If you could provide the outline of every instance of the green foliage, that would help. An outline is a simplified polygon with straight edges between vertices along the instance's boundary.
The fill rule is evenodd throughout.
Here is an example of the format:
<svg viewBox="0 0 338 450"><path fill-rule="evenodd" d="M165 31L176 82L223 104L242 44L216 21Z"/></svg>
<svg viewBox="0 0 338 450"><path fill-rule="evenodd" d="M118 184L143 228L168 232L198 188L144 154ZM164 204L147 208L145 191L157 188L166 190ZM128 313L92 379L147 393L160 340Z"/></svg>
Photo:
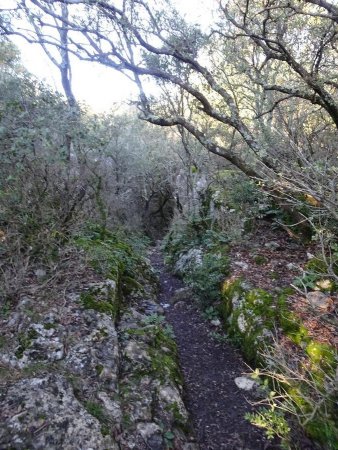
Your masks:
<svg viewBox="0 0 338 450"><path fill-rule="evenodd" d="M314 341L310 341L306 348L306 352L310 359L314 364L319 365L324 369L329 370L335 365L336 361L336 353L332 347L326 344L321 343Z"/></svg>
<svg viewBox="0 0 338 450"><path fill-rule="evenodd" d="M143 321L145 325L155 325L159 327L155 334L161 333L161 338L157 334L155 341L159 343L162 339L168 339L167 341L172 347L172 342L175 338L175 336L174 331L172 326L166 323L165 316L156 314L152 314L150 315L145 317Z"/></svg>
<svg viewBox="0 0 338 450"><path fill-rule="evenodd" d="M175 434L170 431L166 431L163 435L165 444L167 449L172 449L174 448L174 444Z"/></svg>
<svg viewBox="0 0 338 450"><path fill-rule="evenodd" d="M119 232L115 233L107 229L103 229L96 225L89 225L84 231L75 238L76 244L87 252L91 266L105 277L122 283L131 290L135 289L141 289L141 285L138 283L137 278L143 276L154 283L154 275L145 260L140 255L136 254L132 246L128 243L126 237Z"/></svg>
<svg viewBox="0 0 338 450"><path fill-rule="evenodd" d="M155 325L159 325L163 324L164 321L165 323L165 317L162 315L155 314L151 314L151 315L145 317L143 321L146 325L151 324Z"/></svg>
<svg viewBox="0 0 338 450"><path fill-rule="evenodd" d="M227 334L223 334L218 332L210 332L209 335L211 338L220 343L228 342L229 340L229 338Z"/></svg>
<svg viewBox="0 0 338 450"><path fill-rule="evenodd" d="M254 259L255 263L258 265L263 265L267 263L268 262L267 258L263 255L255 255L253 259Z"/></svg>
<svg viewBox="0 0 338 450"><path fill-rule="evenodd" d="M211 219L207 217L202 217L196 216L190 218L188 221L175 223L172 228L163 240L163 248L169 263L173 264L182 252L186 252L192 248L202 247L209 251L214 251L218 249L223 252L226 252L229 240L225 233L211 229Z"/></svg>
<svg viewBox="0 0 338 450"><path fill-rule="evenodd" d="M330 243L329 253L325 258L321 255L316 256L308 261L304 267L304 271L302 275L296 278L293 283L296 286L302 289L307 288L305 289L319 290L326 292L331 292L337 290L338 262L338 248L336 243Z"/></svg>
<svg viewBox="0 0 338 450"><path fill-rule="evenodd" d="M18 359L22 359L24 351L27 349L31 346L32 340L38 337L38 335L36 331L32 328L25 332L20 332L17 337L19 344L18 348L16 350L15 355Z"/></svg>
<svg viewBox="0 0 338 450"><path fill-rule="evenodd" d="M202 257L201 264L194 264L183 274L183 278L192 288L203 308L210 306L220 298L220 289L221 283L229 272L229 260L227 256L228 248L227 244L228 240L224 233L209 228L211 223L209 218L195 217L183 223L176 223L164 239L164 250L166 254L167 262L174 264L180 257L191 249L196 248L201 249Z"/></svg>
<svg viewBox="0 0 338 450"><path fill-rule="evenodd" d="M104 410L101 404L95 402L89 401L88 400L85 404L85 406L87 410L90 414L96 418L101 422L105 419L105 415Z"/></svg>
<svg viewBox="0 0 338 450"><path fill-rule="evenodd" d="M211 320L218 319L219 315L218 311L215 307L211 306L210 306L206 308L203 313L203 317L207 319L207 320Z"/></svg>
<svg viewBox="0 0 338 450"><path fill-rule="evenodd" d="M203 257L201 265L197 265L192 271L187 274L184 278L190 285L197 296L202 306L205 307L213 304L220 299L220 291L221 283L229 272L229 260L227 256L222 256L221 254L207 253Z"/></svg>
<svg viewBox="0 0 338 450"><path fill-rule="evenodd" d="M96 418L101 424L101 432L103 436L109 435L111 426L112 426L111 421L107 415L104 408L100 403L92 401L86 401L84 405L89 414L90 414Z"/></svg>
<svg viewBox="0 0 338 450"><path fill-rule="evenodd" d="M277 436L282 439L282 441L284 448L288 448L287 444L289 440L290 429L284 415L281 411L264 408L261 408L258 412L245 414L245 419L249 421L254 425L265 429L265 432L268 439L272 439Z"/></svg>

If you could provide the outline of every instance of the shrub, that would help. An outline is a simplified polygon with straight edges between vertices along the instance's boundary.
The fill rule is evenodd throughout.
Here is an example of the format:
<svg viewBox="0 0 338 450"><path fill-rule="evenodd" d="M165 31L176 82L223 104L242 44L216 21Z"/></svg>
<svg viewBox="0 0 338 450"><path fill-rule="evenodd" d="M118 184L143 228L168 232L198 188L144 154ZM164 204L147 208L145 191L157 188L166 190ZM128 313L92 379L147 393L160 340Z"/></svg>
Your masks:
<svg viewBox="0 0 338 450"><path fill-rule="evenodd" d="M227 256L222 256L221 254L207 253L203 256L202 264L196 267L189 273L185 276L185 280L190 284L197 296L202 307L210 306L220 299L220 291L221 283L229 272L229 260Z"/></svg>

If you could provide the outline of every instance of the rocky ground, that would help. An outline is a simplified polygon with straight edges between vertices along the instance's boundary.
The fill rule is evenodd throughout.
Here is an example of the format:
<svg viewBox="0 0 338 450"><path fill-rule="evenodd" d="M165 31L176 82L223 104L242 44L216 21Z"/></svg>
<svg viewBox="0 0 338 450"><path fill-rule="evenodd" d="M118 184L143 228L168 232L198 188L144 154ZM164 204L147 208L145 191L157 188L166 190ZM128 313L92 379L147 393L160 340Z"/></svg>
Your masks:
<svg viewBox="0 0 338 450"><path fill-rule="evenodd" d="M1 322L2 333L0 359L1 380L0 405L0 449L52 449L75 450L103 449L118 450L163 450L170 448L185 450L197 450L190 428L190 420L182 398L182 379L177 360L176 347L162 315L163 310L156 300L156 285L154 276L138 280L136 289L121 299L119 285L113 279L102 279L89 268L84 266L82 277L77 274L78 282L59 297L26 295L22 297L14 308L3 316Z"/></svg>

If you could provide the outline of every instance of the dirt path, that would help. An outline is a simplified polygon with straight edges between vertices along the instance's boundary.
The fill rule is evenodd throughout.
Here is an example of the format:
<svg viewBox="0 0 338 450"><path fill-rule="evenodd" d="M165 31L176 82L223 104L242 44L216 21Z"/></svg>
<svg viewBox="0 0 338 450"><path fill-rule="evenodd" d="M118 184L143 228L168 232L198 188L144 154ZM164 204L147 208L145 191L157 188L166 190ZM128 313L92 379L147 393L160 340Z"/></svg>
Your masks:
<svg viewBox="0 0 338 450"><path fill-rule="evenodd" d="M167 320L173 326L179 351L179 358L185 381L186 397L186 404L191 415L197 440L200 445L201 450L252 450L277 449L281 447L266 440L262 431L244 419L244 414L252 409L246 398L250 400L251 393L239 389L233 380L240 376L248 370L240 356L233 347L225 342L219 342L210 336L211 327L201 315L192 302L184 298L177 302L177 292L184 287L183 283L168 272L163 263L162 255L156 250L152 255L152 264L159 273L161 285L160 302L171 306L165 307Z"/></svg>

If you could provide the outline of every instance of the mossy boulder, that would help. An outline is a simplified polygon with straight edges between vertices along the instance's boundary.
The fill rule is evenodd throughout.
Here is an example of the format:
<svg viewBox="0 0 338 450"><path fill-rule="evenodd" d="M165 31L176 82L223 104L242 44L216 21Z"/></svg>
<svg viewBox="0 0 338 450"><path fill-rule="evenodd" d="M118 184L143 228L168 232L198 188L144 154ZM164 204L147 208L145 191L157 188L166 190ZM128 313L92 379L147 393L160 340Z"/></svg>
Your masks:
<svg viewBox="0 0 338 450"><path fill-rule="evenodd" d="M273 296L261 289L257 289L247 290L244 283L241 279L229 279L223 283L222 290L222 299L219 307L219 311L225 323L225 326L230 337L236 344L240 346L246 358L251 362L258 362L260 352L271 337L276 313Z"/></svg>
<svg viewBox="0 0 338 450"><path fill-rule="evenodd" d="M82 306L86 309L92 309L96 311L110 315L114 320L117 316L119 311L120 303L120 296L118 292L116 282L113 280L108 279L104 281L96 283L92 283L86 291L80 294L80 302Z"/></svg>

